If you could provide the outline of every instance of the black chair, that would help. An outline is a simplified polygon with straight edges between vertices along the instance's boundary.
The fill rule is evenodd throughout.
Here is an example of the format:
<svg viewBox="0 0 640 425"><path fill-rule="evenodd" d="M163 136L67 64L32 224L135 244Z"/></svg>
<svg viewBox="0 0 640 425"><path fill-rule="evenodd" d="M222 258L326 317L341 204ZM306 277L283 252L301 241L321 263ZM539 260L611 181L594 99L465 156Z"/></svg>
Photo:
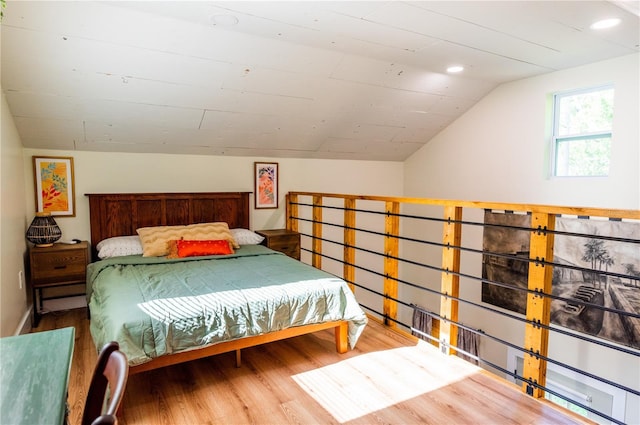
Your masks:
<svg viewBox="0 0 640 425"><path fill-rule="evenodd" d="M123 397L126 386L128 375L128 361L125 354L119 351L119 346L117 342L110 342L103 347L99 354L86 399L82 420L82 425L96 425L117 424L116 414Z"/></svg>

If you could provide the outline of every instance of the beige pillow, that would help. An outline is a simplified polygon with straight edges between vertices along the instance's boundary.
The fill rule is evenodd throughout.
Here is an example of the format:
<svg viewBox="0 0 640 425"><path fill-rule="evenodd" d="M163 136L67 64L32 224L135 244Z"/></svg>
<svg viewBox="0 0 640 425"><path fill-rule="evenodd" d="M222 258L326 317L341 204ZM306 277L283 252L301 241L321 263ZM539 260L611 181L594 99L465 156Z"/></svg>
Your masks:
<svg viewBox="0 0 640 425"><path fill-rule="evenodd" d="M237 249L239 247L232 235L226 222L217 222L213 223L205 223L182 226L162 226L139 228L137 232L142 243L144 257L161 256L166 256L169 252L168 246L167 242L171 240L228 240L233 247Z"/></svg>

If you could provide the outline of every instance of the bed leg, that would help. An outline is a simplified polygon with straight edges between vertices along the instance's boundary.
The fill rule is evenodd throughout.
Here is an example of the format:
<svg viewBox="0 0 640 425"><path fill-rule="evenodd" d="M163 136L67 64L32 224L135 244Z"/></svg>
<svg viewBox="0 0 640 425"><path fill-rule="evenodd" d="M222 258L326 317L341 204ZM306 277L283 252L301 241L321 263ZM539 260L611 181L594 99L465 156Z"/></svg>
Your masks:
<svg viewBox="0 0 640 425"><path fill-rule="evenodd" d="M236 360L236 367L239 368L241 367L241 351L242 350L239 349L235 350Z"/></svg>
<svg viewBox="0 0 640 425"><path fill-rule="evenodd" d="M348 326L347 322L342 322L337 326L335 328L335 335L336 351L339 353L344 353L348 351Z"/></svg>

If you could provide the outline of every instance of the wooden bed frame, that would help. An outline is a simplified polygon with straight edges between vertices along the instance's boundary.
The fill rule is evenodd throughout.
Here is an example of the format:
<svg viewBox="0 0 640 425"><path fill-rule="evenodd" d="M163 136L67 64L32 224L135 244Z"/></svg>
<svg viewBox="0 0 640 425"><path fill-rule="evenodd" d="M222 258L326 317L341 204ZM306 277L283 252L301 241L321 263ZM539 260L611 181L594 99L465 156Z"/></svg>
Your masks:
<svg viewBox="0 0 640 425"><path fill-rule="evenodd" d="M92 257L94 261L98 259L95 247L100 241L110 237L136 235L136 229L142 227L172 225L183 225L208 222L227 222L230 228L249 228L250 207L249 198L250 192L196 192L194 193L132 193L88 194L90 209L91 243ZM290 328L271 333L248 337L159 357L148 362L129 367L129 374L133 374L226 352L236 351L236 365L240 365L240 349L332 328L335 330L335 339L336 349L340 354L348 350L348 329L346 320L324 323Z"/></svg>

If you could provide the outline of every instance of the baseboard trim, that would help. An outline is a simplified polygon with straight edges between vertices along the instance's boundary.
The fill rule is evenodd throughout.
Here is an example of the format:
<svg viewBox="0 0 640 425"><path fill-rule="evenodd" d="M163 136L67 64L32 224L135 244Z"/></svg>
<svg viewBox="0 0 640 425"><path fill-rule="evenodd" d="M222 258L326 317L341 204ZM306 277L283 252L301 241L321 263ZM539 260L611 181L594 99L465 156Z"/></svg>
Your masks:
<svg viewBox="0 0 640 425"><path fill-rule="evenodd" d="M32 324L31 319L33 312L33 306L31 305L24 314L14 334L15 335L20 335L30 333L32 329Z"/></svg>

